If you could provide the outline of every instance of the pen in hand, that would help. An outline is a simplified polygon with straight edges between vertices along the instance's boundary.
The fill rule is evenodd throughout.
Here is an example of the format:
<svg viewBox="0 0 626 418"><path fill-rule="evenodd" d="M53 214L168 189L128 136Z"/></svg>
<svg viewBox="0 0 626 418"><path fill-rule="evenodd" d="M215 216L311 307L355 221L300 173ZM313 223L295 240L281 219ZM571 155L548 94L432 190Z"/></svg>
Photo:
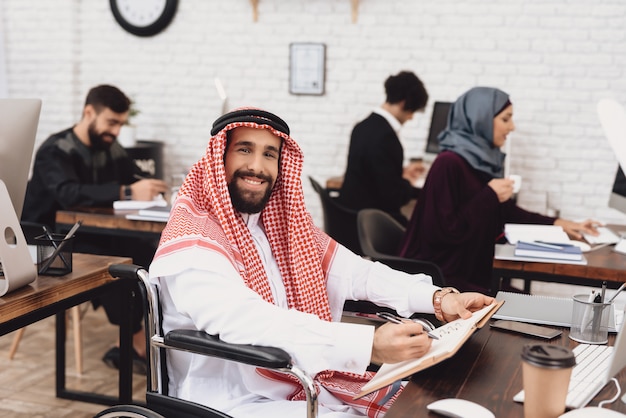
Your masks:
<svg viewBox="0 0 626 418"><path fill-rule="evenodd" d="M378 312L376 315L380 318L385 320L388 322L396 324L401 324L405 322L403 318L396 316L387 312ZM431 332L433 330L428 326L422 321L413 321L418 323L423 326L424 331L428 336L429 338L437 340L440 338Z"/></svg>

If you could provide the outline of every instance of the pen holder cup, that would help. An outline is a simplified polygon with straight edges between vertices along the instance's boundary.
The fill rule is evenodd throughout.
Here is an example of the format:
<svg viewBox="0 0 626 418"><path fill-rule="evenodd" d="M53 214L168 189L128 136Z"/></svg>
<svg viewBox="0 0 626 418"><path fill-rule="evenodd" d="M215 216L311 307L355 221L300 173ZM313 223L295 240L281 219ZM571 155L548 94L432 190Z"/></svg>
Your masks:
<svg viewBox="0 0 626 418"><path fill-rule="evenodd" d="M569 338L580 343L593 344L606 344L608 341L608 328L611 309L610 310L611 303L607 302L597 302L589 301L590 295L580 294L573 297L572 321Z"/></svg>
<svg viewBox="0 0 626 418"><path fill-rule="evenodd" d="M61 234L50 234L50 236L42 235L35 237L35 241L37 245L37 264L39 274L58 276L67 274L72 272L72 261L74 236L67 238Z"/></svg>

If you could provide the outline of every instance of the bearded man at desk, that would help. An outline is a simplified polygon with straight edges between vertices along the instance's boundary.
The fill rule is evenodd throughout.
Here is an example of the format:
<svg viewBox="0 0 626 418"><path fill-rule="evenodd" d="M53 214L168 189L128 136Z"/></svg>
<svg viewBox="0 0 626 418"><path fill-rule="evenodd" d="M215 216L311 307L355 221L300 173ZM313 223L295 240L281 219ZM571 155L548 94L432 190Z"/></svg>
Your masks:
<svg viewBox="0 0 626 418"><path fill-rule="evenodd" d="M127 123L131 100L115 86L100 85L91 89L86 98L81 120L74 126L51 136L41 145L35 156L32 177L28 183L22 216L22 220L54 227L56 211L73 207L111 207L115 200L150 200L168 190L166 183L157 179L139 179L140 170L116 139L122 125ZM117 237L85 234L78 232L74 249L79 252L133 257L135 263L148 266L157 246ZM143 372L141 358L145 356L145 339L142 327L142 309L135 309L137 316L134 320L134 342L136 371ZM121 319L118 294L95 301L95 306L102 304L111 323L119 325ZM109 365L115 367L119 364L119 350L115 346L102 359Z"/></svg>

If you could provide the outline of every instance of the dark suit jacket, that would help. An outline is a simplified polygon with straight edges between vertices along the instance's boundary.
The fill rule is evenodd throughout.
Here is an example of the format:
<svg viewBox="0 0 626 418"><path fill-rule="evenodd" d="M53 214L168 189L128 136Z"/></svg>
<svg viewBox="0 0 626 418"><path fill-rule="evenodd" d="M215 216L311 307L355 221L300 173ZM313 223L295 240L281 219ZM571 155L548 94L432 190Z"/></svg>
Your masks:
<svg viewBox="0 0 626 418"><path fill-rule="evenodd" d="M367 208L377 208L389 213L405 225L408 220L400 213L400 208L418 195L419 189L413 187L407 180L402 177L404 156L402 146L394 130L382 115L372 113L367 118L356 125L352 132L346 171L340 193L339 200L343 205L356 210Z"/></svg>

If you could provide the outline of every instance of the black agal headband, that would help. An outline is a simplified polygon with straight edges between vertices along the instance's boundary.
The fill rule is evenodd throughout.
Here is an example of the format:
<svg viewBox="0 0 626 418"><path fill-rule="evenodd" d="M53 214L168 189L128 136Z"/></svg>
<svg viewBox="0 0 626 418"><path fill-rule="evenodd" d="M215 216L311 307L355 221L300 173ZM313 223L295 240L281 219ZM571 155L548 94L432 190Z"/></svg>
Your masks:
<svg viewBox="0 0 626 418"><path fill-rule="evenodd" d="M290 131L288 125L280 118L272 113L266 111L255 109L244 109L242 110L236 110L225 114L214 121L211 131L211 135L215 135L223 129L229 124L237 122L252 122L260 124L266 124L279 131L289 135Z"/></svg>

